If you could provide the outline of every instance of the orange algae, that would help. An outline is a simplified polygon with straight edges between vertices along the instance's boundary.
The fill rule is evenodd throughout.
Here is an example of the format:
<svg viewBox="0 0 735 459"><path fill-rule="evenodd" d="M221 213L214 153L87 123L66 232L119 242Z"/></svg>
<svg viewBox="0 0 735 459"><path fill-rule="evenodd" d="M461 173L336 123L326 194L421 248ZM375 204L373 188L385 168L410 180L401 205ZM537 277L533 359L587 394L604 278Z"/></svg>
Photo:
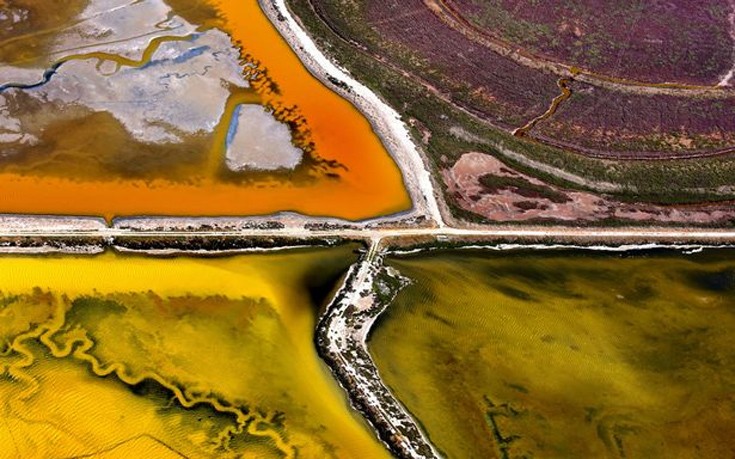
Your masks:
<svg viewBox="0 0 735 459"><path fill-rule="evenodd" d="M258 67L278 89L276 94L260 81L253 82L259 96L232 97L222 120L214 133L207 164L190 176L178 177L155 175L160 178L126 178L111 174L100 174L99 179L74 175L74 165L69 165L69 173L47 175L41 170L16 170L11 166L0 173L0 212L8 213L97 215L107 217L130 215L253 215L287 211L357 220L408 210L412 206L399 170L366 119L357 109L310 74L254 1L214 1L223 16L225 29L242 48L243 57L258 63ZM252 103L258 101L274 109L278 117L285 121L294 121L292 113L299 117L297 138L302 134L310 144L312 156L329 164L337 164L333 174L315 173L305 178L298 173L253 174L251 179L247 173L234 179L224 172L224 137L236 103ZM82 154L93 156L100 152L89 151ZM99 140L90 140L89 145L99 145ZM192 173L191 168L183 168L184 173Z"/></svg>

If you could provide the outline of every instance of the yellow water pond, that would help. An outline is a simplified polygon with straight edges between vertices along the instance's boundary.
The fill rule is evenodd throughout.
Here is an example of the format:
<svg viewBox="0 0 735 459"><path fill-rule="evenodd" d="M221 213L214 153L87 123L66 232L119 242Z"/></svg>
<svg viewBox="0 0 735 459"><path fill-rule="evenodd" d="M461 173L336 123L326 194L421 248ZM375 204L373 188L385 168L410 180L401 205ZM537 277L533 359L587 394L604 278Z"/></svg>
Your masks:
<svg viewBox="0 0 735 459"><path fill-rule="evenodd" d="M344 396L318 358L312 343L318 309L353 258L353 246L337 248L211 258L159 258L121 255L37 257L0 256L0 375L0 458L31 457L226 457L334 457L345 458L388 457L383 448L360 418L351 411Z"/></svg>

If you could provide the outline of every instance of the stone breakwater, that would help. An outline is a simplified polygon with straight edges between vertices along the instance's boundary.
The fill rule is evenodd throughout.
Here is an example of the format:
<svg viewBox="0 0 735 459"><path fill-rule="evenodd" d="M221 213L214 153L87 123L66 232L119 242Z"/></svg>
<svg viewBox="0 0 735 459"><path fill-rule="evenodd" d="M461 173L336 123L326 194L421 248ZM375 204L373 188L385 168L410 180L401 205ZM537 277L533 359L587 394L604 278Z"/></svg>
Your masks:
<svg viewBox="0 0 735 459"><path fill-rule="evenodd" d="M316 340L319 353L329 366L344 389L348 392L352 405L365 416L377 432L380 438L396 456L403 458L436 458L440 456L419 428L417 423L383 383L368 351L366 341L372 325L399 291L409 281L391 269L383 266L381 256L376 256L377 246L375 242L369 252L351 267L345 282L319 323Z"/></svg>

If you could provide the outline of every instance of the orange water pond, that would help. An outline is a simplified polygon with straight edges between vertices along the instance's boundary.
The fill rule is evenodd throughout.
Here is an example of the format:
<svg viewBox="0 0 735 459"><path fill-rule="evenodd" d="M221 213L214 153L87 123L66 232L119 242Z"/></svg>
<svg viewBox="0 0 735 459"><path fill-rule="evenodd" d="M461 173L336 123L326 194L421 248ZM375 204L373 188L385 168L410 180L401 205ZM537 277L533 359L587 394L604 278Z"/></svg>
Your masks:
<svg viewBox="0 0 735 459"><path fill-rule="evenodd" d="M364 116L353 106L312 76L265 16L255 0L223 1L209 2L221 15L216 21L203 21L197 24L215 24L225 30L240 48L245 62L253 63L268 78L252 81L250 90L230 93L224 115L211 134L187 137L187 144L177 150L159 145L151 147L134 139L111 117L95 113L76 120L53 120L44 131L43 145L19 160L0 158L0 213L116 216L135 215L251 215L288 211L358 220L403 211L412 206L399 169ZM297 145L299 139L310 148L309 155L297 170L232 173L224 168L225 144L229 122L237 105L256 101L272 109L281 122L290 123ZM126 169L147 168L143 173L122 173L106 164L127 161ZM121 59L109 58L120 66ZM151 157L165 159L149 161Z"/></svg>

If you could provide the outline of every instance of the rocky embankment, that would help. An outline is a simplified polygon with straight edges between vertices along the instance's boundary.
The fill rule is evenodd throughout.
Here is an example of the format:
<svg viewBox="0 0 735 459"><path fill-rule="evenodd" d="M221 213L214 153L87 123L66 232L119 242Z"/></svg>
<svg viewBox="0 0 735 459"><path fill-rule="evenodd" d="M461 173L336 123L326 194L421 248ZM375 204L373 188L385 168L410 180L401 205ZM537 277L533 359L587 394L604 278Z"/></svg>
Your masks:
<svg viewBox="0 0 735 459"><path fill-rule="evenodd" d="M366 341L372 325L398 292L408 281L395 271L383 265L381 257L376 255L377 243L351 268L344 284L320 321L317 332L317 349L347 392L354 407L361 412L376 430L379 436L396 456L403 458L435 458L440 456L419 428L417 423L383 383L367 349Z"/></svg>

